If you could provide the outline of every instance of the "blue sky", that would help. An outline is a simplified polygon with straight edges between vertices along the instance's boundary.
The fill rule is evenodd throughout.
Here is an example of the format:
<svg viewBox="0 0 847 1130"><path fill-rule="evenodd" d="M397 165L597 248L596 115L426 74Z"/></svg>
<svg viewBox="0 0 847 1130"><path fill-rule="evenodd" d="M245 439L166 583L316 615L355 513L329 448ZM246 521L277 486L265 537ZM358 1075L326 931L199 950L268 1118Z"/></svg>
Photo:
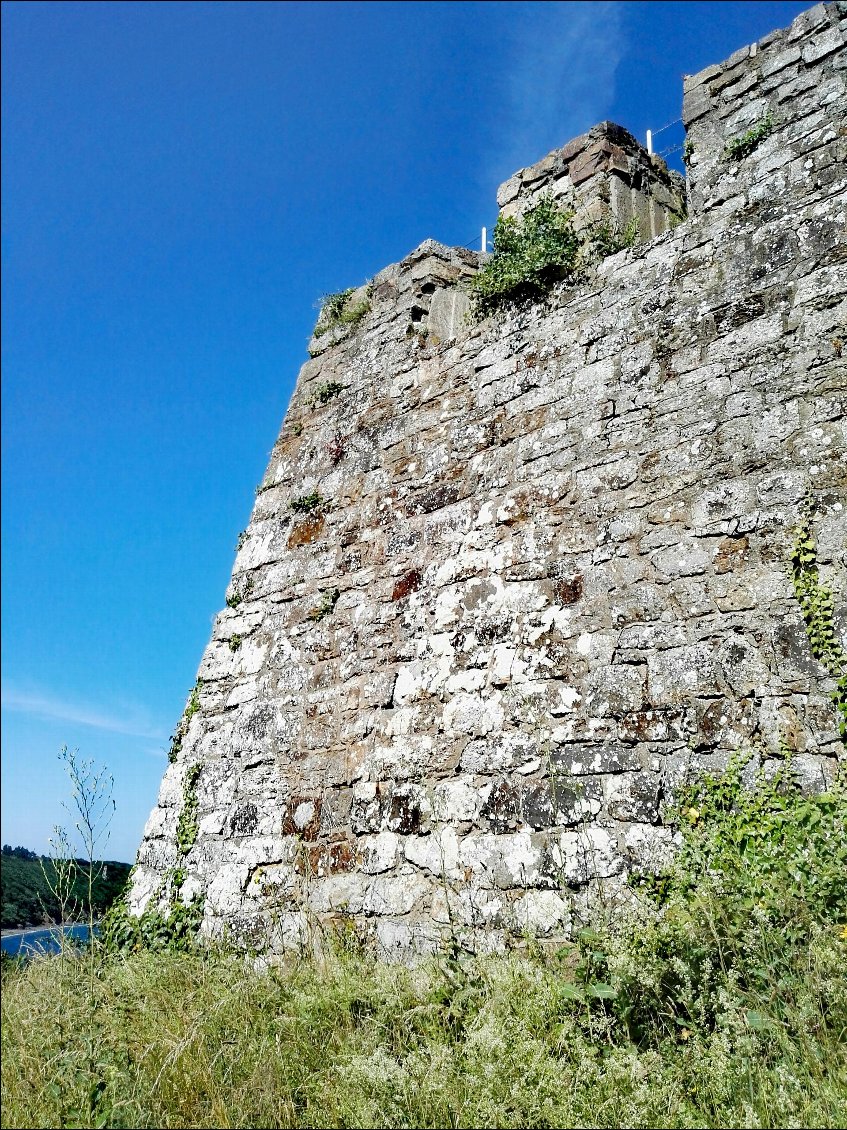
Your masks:
<svg viewBox="0 0 847 1130"><path fill-rule="evenodd" d="M320 295L364 281L427 238L476 246L481 225L494 226L496 184L607 117L641 136L680 117L682 78L791 21L807 3L579 2L8 3L3 4L3 482L2 533L3 751L2 840L43 851L69 791L57 755L64 743L112 769L117 807L108 856L132 860L166 763L165 753L225 591L236 548L302 361ZM655 138L658 150L683 142L678 124Z"/></svg>

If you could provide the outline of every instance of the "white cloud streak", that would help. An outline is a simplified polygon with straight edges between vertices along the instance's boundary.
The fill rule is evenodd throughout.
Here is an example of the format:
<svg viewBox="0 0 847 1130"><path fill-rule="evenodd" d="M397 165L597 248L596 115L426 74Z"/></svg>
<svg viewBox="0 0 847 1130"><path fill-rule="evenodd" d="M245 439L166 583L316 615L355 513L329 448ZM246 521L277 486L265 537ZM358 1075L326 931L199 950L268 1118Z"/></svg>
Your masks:
<svg viewBox="0 0 847 1130"><path fill-rule="evenodd" d="M142 719L140 710L129 710L121 717L89 704L68 702L45 693L27 693L8 688L2 688L2 709L12 712L25 714L44 719L63 721L105 731L148 740L165 741L167 736Z"/></svg>
<svg viewBox="0 0 847 1130"><path fill-rule="evenodd" d="M515 13L514 40L506 59L505 119L495 132L502 142L493 156L495 177L500 181L563 145L607 116L614 97L615 73L625 51L622 4L614 1L557 0L553 2L509 5Z"/></svg>

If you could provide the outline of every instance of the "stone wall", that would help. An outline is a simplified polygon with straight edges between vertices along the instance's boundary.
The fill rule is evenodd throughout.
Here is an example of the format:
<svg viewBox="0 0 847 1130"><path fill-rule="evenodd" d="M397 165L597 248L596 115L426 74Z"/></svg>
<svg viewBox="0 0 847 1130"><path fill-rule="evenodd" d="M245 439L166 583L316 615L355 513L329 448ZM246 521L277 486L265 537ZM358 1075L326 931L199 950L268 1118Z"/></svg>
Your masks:
<svg viewBox="0 0 847 1130"><path fill-rule="evenodd" d="M520 170L498 188L497 201L502 216L517 216L543 195L549 195L561 206L574 212L574 226L579 229L594 223L605 223L622 230L633 220L642 239L650 239L663 233L681 220L686 212L684 179L670 169L659 155L650 155L627 130L611 122L603 122L528 168Z"/></svg>
<svg viewBox="0 0 847 1130"><path fill-rule="evenodd" d="M424 951L457 937L470 946L496 948L524 929L549 937L566 934L593 896L621 891L631 868L659 865L674 844L661 812L680 781L722 764L740 747L766 762L783 740L796 748L795 769L809 788L823 787L842 752L829 679L812 657L786 567L803 498L815 501L820 571L834 586L843 631L847 527L844 91L838 8L819 6L745 55L686 81L686 113L693 145L690 217L674 230L608 258L576 288L560 287L548 301L470 326L459 317L461 279L477 268L477 256L429 242L373 280L364 319L313 340L234 565L232 583L200 666L198 686L140 848L131 896L135 911L168 898L181 871L180 898L203 897L206 929L274 948L302 944L342 920L372 935L384 955ZM747 127L751 90L779 100L770 78L789 73L793 93L761 146L730 166L722 155L728 136Z"/></svg>

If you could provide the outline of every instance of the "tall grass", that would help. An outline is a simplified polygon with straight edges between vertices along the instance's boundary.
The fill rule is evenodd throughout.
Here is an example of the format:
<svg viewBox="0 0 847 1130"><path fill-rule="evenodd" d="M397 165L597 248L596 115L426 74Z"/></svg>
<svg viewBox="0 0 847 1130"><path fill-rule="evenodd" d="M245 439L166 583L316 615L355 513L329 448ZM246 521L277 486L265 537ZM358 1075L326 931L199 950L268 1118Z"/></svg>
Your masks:
<svg viewBox="0 0 847 1130"><path fill-rule="evenodd" d="M847 884L844 863L847 811L843 784L811 799L792 786L789 771L744 788L741 760L719 778L707 779L684 794L678 816L684 841L674 866L658 881L645 882L631 907L610 912L552 955L532 946L504 957L442 956L414 969L380 964L341 941L318 958L293 958L262 971L246 956L213 949L68 952L4 970L2 1002L3 1126L220 1127L844 1127L847 1106Z"/></svg>
<svg viewBox="0 0 847 1130"><path fill-rule="evenodd" d="M843 1126L847 1099L845 944L834 931L817 930L798 954L779 1023L760 1026L769 1002L743 988L735 970L723 977L713 1017L666 1036L659 1025L636 1041L610 1000L585 994L571 954L545 960L538 955L436 962L412 971L376 964L361 955L338 953L258 973L240 957L221 953L100 955L92 994L77 958L37 960L3 980L3 1126L252 1127Z"/></svg>

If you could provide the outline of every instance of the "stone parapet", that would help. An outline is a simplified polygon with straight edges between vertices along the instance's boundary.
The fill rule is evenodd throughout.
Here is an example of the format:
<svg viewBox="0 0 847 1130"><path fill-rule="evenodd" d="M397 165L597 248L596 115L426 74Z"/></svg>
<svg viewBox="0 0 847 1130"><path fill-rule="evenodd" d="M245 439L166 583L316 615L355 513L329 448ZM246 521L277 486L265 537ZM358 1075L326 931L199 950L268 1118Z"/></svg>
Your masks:
<svg viewBox="0 0 847 1130"><path fill-rule="evenodd" d="M363 302L368 305L368 318L386 327L391 326L405 336L416 335L432 344L439 344L453 338L464 328L471 302L461 284L478 271L481 255L463 248L449 247L429 238L398 263L386 267L369 283L354 290L349 299L351 307ZM310 356L315 358L350 335L356 327L342 324L312 337L308 347ZM316 330L322 328L320 318Z"/></svg>
<svg viewBox="0 0 847 1130"><path fill-rule="evenodd" d="M626 129L611 122L603 122L535 164L516 173L498 188L497 199L501 215L507 217L520 214L543 195L548 194L565 208L574 212L574 225L579 229L598 221L622 229L635 219L640 239L649 239L659 235L682 219L685 213L685 189L683 177L669 170L662 157L650 155Z"/></svg>

